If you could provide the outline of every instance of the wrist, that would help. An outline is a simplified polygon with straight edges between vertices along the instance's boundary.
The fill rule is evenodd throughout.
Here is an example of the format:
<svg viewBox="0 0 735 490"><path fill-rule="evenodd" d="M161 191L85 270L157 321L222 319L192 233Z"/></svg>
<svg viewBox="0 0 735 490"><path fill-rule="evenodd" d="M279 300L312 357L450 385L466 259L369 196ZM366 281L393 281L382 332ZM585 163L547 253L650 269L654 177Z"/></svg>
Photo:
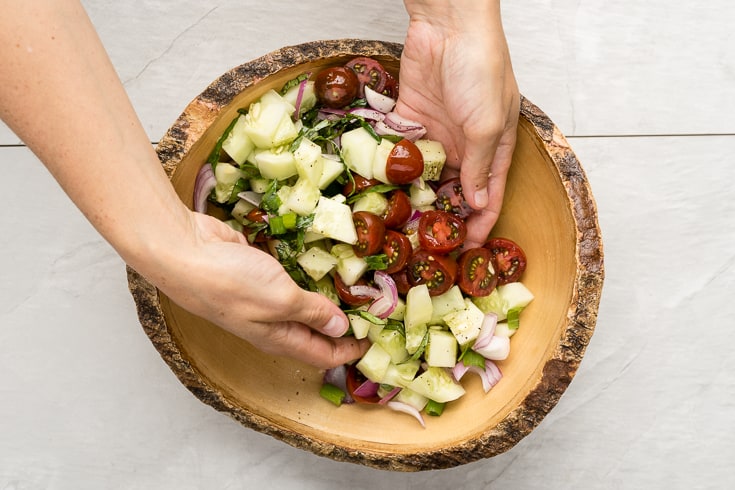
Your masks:
<svg viewBox="0 0 735 490"><path fill-rule="evenodd" d="M411 22L423 22L456 30L466 30L474 25L487 27L488 23L500 23L500 0L404 0L404 4Z"/></svg>

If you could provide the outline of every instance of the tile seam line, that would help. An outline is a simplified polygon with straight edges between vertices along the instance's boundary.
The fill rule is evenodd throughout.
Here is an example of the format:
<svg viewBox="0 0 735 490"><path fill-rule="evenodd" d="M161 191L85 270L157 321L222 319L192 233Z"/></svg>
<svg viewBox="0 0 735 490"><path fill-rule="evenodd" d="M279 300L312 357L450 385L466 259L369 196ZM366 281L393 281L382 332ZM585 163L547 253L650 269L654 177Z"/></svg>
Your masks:
<svg viewBox="0 0 735 490"><path fill-rule="evenodd" d="M568 139L612 139L616 138L620 139L631 138L669 138L680 137L684 138L707 137L730 137L735 136L735 133L662 133L658 134L603 134L581 135L564 135ZM13 143L9 144L0 144L0 148L26 148L27 146L21 143ZM159 141L151 141L151 145L157 145Z"/></svg>

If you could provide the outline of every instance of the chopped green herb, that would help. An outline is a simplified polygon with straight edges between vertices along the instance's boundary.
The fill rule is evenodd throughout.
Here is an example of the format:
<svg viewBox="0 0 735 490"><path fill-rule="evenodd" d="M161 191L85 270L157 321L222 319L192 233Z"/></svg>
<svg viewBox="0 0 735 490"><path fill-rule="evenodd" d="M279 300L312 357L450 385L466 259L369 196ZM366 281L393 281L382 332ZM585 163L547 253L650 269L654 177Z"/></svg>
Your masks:
<svg viewBox="0 0 735 490"><path fill-rule="evenodd" d="M509 330L517 330L519 327L520 312L521 312L523 308L516 308L508 310L507 315L507 322Z"/></svg>
<svg viewBox="0 0 735 490"><path fill-rule="evenodd" d="M309 78L310 73L306 73L300 75L297 77L286 82L280 91L280 95L285 95L290 89L299 84L303 81Z"/></svg>

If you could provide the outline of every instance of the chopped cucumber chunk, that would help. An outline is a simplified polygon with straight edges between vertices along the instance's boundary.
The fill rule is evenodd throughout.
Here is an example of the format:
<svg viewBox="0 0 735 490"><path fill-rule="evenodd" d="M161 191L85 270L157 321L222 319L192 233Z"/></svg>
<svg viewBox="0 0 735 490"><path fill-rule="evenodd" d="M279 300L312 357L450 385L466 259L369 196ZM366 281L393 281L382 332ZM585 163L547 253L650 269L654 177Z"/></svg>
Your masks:
<svg viewBox="0 0 735 490"><path fill-rule="evenodd" d="M453 334L447 331L437 328L431 327L428 333L428 341L425 353L425 358L428 366L453 368L457 361L457 350L458 346L457 341Z"/></svg>
<svg viewBox="0 0 735 490"><path fill-rule="evenodd" d="M298 263L310 277L316 281L318 281L328 274L331 270L335 268L337 264L337 260L333 255L318 247L313 247L298 256L297 261Z"/></svg>
<svg viewBox="0 0 735 490"><path fill-rule="evenodd" d="M281 148L256 151L254 154L255 163L263 178L270 180L275 179L280 180L284 180L297 174L296 163L292 153Z"/></svg>
<svg viewBox="0 0 735 490"><path fill-rule="evenodd" d="M370 329L374 324L362 317L356 314L351 313L347 315L354 335L356 339L362 339L367 337Z"/></svg>
<svg viewBox="0 0 735 490"><path fill-rule="evenodd" d="M436 194L430 186L426 185L419 186L412 184L409 190L409 196L411 205L415 208L424 208L428 206L432 206L436 200Z"/></svg>
<svg viewBox="0 0 735 490"><path fill-rule="evenodd" d="M298 135L298 131L291 117L294 110L293 106L286 101L274 90L270 90L257 101L251 105L245 118L244 131L257 148L266 149L284 145L294 140Z"/></svg>
<svg viewBox="0 0 735 490"><path fill-rule="evenodd" d="M300 177L293 187L285 203L288 208L300 216L307 216L313 213L321 196L319 189L308 178Z"/></svg>
<svg viewBox="0 0 735 490"><path fill-rule="evenodd" d="M440 142L426 139L420 139L415 142L422 155L424 160L424 170L422 176L423 180L427 180L438 181L446 161L446 153L444 147Z"/></svg>
<svg viewBox="0 0 735 490"><path fill-rule="evenodd" d="M427 370L418 376L409 384L408 388L432 400L439 402L448 402L456 399L464 395L465 391L463 387L455 381L445 368L435 367L429 367Z"/></svg>
<svg viewBox="0 0 735 490"><path fill-rule="evenodd" d="M238 181L245 176L244 174L239 168L228 163L221 162L215 166L214 174L216 180L215 193L215 197L218 203L227 203L232 196L233 190Z"/></svg>
<svg viewBox="0 0 735 490"><path fill-rule="evenodd" d="M391 362L390 355L378 344L372 344L371 346L356 365L356 368L366 377L371 381L377 383L381 382Z"/></svg>
<svg viewBox="0 0 735 490"><path fill-rule="evenodd" d="M406 349L406 344L404 336L397 330L383 328L376 338L375 342L381 345L390 356L392 363L397 364L405 361L410 357Z"/></svg>
<svg viewBox="0 0 735 490"><path fill-rule="evenodd" d="M423 410L427 404L429 400L428 398L414 391L407 387L404 387L396 396L394 399L401 402L405 403L419 411Z"/></svg>
<svg viewBox="0 0 735 490"><path fill-rule="evenodd" d="M240 115L237 120L230 133L223 143L222 148L236 163L243 164L256 146L246 133L245 128L247 124L246 116Z"/></svg>
<svg viewBox="0 0 735 490"><path fill-rule="evenodd" d="M406 310L404 320L406 340L406 348L410 355L415 353L420 346L427 331L427 323L431 320L432 314L432 304L427 285L423 284L411 288L408 293L406 299Z"/></svg>
<svg viewBox="0 0 735 490"><path fill-rule="evenodd" d="M452 312L465 309L466 307L463 295L459 287L455 285L443 294L435 296L431 298L432 304L432 317L430 321L431 325L437 325L444 324L444 316Z"/></svg>
<svg viewBox="0 0 735 490"><path fill-rule="evenodd" d="M465 299L465 309L452 312L444 316L444 320L454 335L461 346L463 346L475 340L478 336L482 327L484 317L484 313L468 299Z"/></svg>
<svg viewBox="0 0 735 490"><path fill-rule="evenodd" d="M323 167L322 174L319 181L318 187L322 190L326 189L332 182L344 172L345 168L344 164L337 158L335 158L331 155L322 155L322 165Z"/></svg>
<svg viewBox="0 0 735 490"><path fill-rule="evenodd" d="M321 196L315 209L313 222L311 226L311 230L323 236L330 238L349 244L355 244L357 241L357 236L352 216L352 212L349 206L331 199Z"/></svg>
<svg viewBox="0 0 735 490"><path fill-rule="evenodd" d="M315 92L315 81L306 81L304 84L304 88L302 93L301 104L299 112L301 115L315 106L317 102L317 98ZM283 99L295 108L301 83L299 83L292 87L283 95Z"/></svg>
<svg viewBox="0 0 735 490"><path fill-rule="evenodd" d="M342 155L345 163L349 169L359 174L367 179L373 179L373 162L378 143L368 131L361 127L343 133L341 137Z"/></svg>
<svg viewBox="0 0 735 490"><path fill-rule="evenodd" d="M393 386L398 386L404 388L408 386L414 379L421 365L420 361L417 360L413 361L408 361L398 364L390 363L382 380L383 383Z"/></svg>
<svg viewBox="0 0 735 490"><path fill-rule="evenodd" d="M374 155L372 167L373 173L373 178L387 184L391 183L386 175L387 171L387 163L388 157L392 150L395 144L387 139L383 139L377 147Z"/></svg>
<svg viewBox="0 0 735 490"><path fill-rule="evenodd" d="M319 187L320 181L323 173L324 163L321 153L321 147L315 143L303 137L298 147L293 153L297 172L301 178L306 179L315 187Z"/></svg>
<svg viewBox="0 0 735 490"><path fill-rule="evenodd" d="M378 216L382 216L386 212L388 205L388 199L382 194L378 192L369 192L360 197L358 200L353 203L353 212L364 211L370 212Z"/></svg>

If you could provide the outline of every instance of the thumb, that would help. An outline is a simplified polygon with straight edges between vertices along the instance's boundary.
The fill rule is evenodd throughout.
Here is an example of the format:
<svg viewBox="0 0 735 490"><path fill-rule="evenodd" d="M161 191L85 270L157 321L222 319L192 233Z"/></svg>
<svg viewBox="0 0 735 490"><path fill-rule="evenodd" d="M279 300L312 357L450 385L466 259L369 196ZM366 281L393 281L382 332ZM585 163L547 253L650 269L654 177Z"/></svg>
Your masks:
<svg viewBox="0 0 735 490"><path fill-rule="evenodd" d="M467 139L465 150L460 168L460 180L465 198L472 208L478 210L482 210L487 207L489 202L488 189L492 162L498 145L499 138L486 138L480 142Z"/></svg>
<svg viewBox="0 0 735 490"><path fill-rule="evenodd" d="M326 297L318 293L301 290L297 300L291 303L292 307L290 310L289 320L296 321L302 323L319 332L331 337L340 337L348 330L349 322L346 316L339 307Z"/></svg>

